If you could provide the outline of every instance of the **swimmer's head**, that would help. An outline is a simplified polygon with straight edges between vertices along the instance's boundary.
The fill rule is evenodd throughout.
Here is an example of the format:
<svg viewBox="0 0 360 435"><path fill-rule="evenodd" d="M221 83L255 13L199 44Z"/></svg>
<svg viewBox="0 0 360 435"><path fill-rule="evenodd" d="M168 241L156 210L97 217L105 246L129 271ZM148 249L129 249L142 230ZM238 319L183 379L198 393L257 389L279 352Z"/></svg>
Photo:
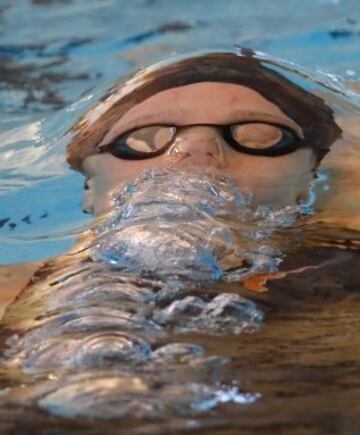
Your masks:
<svg viewBox="0 0 360 435"><path fill-rule="evenodd" d="M107 211L111 206L112 192L147 168L168 167L193 172L214 172L229 176L242 188L253 193L254 203L272 204L282 206L295 203L307 190L307 186L313 175L313 170L342 132L334 121L332 111L323 100L299 87L254 57L250 51L243 50L242 54L228 53L213 53L189 57L172 63L160 64L142 71L112 89L110 93L87 113L74 128L76 133L68 148L68 161L73 168L82 171L87 177L84 209L98 215Z"/></svg>

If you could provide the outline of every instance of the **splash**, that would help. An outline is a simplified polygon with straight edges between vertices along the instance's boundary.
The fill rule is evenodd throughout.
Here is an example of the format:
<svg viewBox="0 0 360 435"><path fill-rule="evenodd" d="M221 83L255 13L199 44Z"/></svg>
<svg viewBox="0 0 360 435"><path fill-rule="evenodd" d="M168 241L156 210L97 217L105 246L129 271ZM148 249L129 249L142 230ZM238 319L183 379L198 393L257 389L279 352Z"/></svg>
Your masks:
<svg viewBox="0 0 360 435"><path fill-rule="evenodd" d="M296 206L278 210L262 206L254 210L251 206L251 193L240 191L232 180L221 176L209 174L190 174L164 169L154 169L146 171L120 194L115 202L116 206L109 219L102 225L95 228L96 238L91 255L94 261L105 261L120 270L127 270L133 273L161 277L182 276L196 281L201 280L217 279L225 276L228 269L237 269L239 277L254 273L274 271L281 260L281 252L268 243L274 228L292 226L299 214L299 210Z"/></svg>

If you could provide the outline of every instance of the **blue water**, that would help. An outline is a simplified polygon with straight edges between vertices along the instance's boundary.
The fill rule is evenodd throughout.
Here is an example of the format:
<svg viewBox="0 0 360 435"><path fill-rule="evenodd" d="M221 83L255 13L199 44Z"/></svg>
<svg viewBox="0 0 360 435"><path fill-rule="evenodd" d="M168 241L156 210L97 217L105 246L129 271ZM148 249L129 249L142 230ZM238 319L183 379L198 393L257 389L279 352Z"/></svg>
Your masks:
<svg viewBox="0 0 360 435"><path fill-rule="evenodd" d="M320 70L332 81L339 79L343 88L348 80L356 84L359 80L360 6L357 0L304 0L276 1L261 0L195 1L136 0L129 2L110 0L0 0L0 263L27 261L54 255L68 248L74 242L74 235L89 219L81 213L82 180L80 176L69 171L63 156L66 143L65 132L87 107L99 97L115 81L124 74L164 58L186 52L202 49L231 47L235 45L245 45L303 66L315 73Z"/></svg>

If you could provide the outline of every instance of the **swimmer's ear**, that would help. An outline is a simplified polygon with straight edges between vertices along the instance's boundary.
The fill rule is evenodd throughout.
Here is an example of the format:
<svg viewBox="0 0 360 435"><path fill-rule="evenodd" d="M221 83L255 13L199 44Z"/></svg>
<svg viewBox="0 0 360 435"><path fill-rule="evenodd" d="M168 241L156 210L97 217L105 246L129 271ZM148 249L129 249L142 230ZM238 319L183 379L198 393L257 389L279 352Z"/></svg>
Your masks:
<svg viewBox="0 0 360 435"><path fill-rule="evenodd" d="M87 178L84 183L84 193L82 205L82 211L85 213L89 213L93 214L94 202L94 182L91 178Z"/></svg>

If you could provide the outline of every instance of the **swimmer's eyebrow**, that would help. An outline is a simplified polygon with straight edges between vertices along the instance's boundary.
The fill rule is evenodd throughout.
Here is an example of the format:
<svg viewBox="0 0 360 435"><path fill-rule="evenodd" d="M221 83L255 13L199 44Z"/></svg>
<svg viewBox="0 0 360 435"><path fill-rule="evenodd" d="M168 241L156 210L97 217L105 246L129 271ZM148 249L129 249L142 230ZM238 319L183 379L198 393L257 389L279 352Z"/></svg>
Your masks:
<svg viewBox="0 0 360 435"><path fill-rule="evenodd" d="M102 146L108 144L116 138L132 130L152 125L161 125L161 124L178 126L185 125L191 125L191 122L183 120L192 113L182 109L177 110L167 110L153 114L144 115L134 119L128 123L121 125L121 119L110 128L98 146ZM233 124L237 122L252 121L262 121L281 125L290 129L302 139L304 138L303 132L299 125L297 124L289 118L262 112L238 110L240 111L233 111L226 115L226 118L216 124L222 125ZM207 122L199 120L195 120L194 124L215 124L217 123Z"/></svg>

